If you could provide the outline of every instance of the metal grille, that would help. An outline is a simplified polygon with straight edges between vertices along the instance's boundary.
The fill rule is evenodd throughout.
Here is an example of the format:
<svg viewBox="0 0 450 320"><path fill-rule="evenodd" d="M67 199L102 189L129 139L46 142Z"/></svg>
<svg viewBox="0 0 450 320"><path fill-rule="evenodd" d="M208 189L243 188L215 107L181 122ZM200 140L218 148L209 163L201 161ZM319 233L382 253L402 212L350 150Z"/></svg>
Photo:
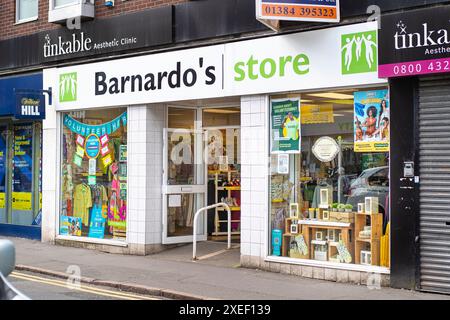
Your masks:
<svg viewBox="0 0 450 320"><path fill-rule="evenodd" d="M422 290L450 293L450 78L432 78L421 80L419 92L420 102L419 106L420 146L420 241L421 258L420 269L420 284Z"/></svg>

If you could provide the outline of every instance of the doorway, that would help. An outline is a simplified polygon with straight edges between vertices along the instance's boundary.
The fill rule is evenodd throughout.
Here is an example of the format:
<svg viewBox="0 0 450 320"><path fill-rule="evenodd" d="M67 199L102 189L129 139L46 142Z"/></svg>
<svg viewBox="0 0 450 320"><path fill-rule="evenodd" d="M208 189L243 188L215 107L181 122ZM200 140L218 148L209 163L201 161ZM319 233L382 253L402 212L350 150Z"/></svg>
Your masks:
<svg viewBox="0 0 450 320"><path fill-rule="evenodd" d="M164 132L163 215L163 244L189 243L193 241L193 221L195 212L202 207L220 202L226 202L232 208L232 229L234 238L239 240L240 232L240 108L236 103L232 106L220 106L209 104L199 107L194 102L181 105L173 105L167 106L167 126ZM197 236L198 241L215 240L225 240L227 233L227 219L226 212L222 209L213 209L200 221L198 228L199 232Z"/></svg>

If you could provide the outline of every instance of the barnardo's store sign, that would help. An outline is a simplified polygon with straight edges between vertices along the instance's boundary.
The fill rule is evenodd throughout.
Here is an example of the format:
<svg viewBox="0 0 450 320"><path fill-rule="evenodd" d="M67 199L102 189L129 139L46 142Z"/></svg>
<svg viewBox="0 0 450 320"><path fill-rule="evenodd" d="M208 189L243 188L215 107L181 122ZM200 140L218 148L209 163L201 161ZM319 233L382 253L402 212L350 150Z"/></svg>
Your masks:
<svg viewBox="0 0 450 320"><path fill-rule="evenodd" d="M379 76L383 78L399 77L443 73L450 72L450 6L441 6L438 7L394 14L383 15L381 21L382 27L379 32L380 54Z"/></svg>
<svg viewBox="0 0 450 320"><path fill-rule="evenodd" d="M62 68L55 68L44 70L44 87L53 87L54 103L59 111L98 107L152 103L267 93L385 83L377 74L378 58L377 23L373 22L288 35L178 51Z"/></svg>

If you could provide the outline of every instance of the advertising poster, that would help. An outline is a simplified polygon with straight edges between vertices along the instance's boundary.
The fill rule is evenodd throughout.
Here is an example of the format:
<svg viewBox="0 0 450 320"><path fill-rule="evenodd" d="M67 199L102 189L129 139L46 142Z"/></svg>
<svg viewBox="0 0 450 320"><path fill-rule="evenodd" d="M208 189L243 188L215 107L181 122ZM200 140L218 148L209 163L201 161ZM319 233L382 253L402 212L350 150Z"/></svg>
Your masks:
<svg viewBox="0 0 450 320"><path fill-rule="evenodd" d="M301 147L301 127L300 104L300 98L294 99L271 100L271 149L273 154L287 153L290 154L299 154Z"/></svg>
<svg viewBox="0 0 450 320"><path fill-rule="evenodd" d="M102 212L102 207L100 206L94 206L91 212L90 223L89 234L87 235L91 238L103 239L105 234L106 220L103 215Z"/></svg>
<svg viewBox="0 0 450 320"><path fill-rule="evenodd" d="M6 182L6 162L7 146L6 137L7 131L7 127L5 126L1 126L0 129L0 209L4 209L5 207L5 202Z"/></svg>
<svg viewBox="0 0 450 320"><path fill-rule="evenodd" d="M388 90L376 90L374 91L369 91L355 92L354 97L355 118L354 129L355 152L389 152L390 108L390 104L388 94Z"/></svg>
<svg viewBox="0 0 450 320"><path fill-rule="evenodd" d="M23 125L18 125L14 126L14 151L13 166L12 197L12 206L13 210L20 210L27 211L32 210L32 203L33 161L33 129L32 124L25 124Z"/></svg>
<svg viewBox="0 0 450 320"><path fill-rule="evenodd" d="M60 227L60 235L75 236L81 236L82 234L82 220L81 218L65 216L61 216Z"/></svg>
<svg viewBox="0 0 450 320"><path fill-rule="evenodd" d="M332 104L318 105L308 105L302 104L302 116L301 123L306 125L313 124L332 124L335 122L334 117L334 109Z"/></svg>

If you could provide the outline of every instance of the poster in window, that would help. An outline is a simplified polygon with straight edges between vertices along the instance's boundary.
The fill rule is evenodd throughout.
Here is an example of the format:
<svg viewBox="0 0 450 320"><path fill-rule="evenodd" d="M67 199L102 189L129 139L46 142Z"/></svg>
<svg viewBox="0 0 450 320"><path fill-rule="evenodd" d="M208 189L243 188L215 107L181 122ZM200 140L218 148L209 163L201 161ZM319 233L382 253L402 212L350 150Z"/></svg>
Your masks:
<svg viewBox="0 0 450 320"><path fill-rule="evenodd" d="M33 173L33 129L32 124L14 125L14 155L13 159L12 200L12 206L13 210L20 210L27 211L32 210L32 195Z"/></svg>
<svg viewBox="0 0 450 320"><path fill-rule="evenodd" d="M6 169L7 141L7 127L5 126L1 126L0 129L0 209L4 209L5 207L5 201L6 181Z"/></svg>
<svg viewBox="0 0 450 320"><path fill-rule="evenodd" d="M280 154L284 153L291 154L299 154L301 149L301 126L300 103L300 98L293 99L271 100L271 150L273 154Z"/></svg>
<svg viewBox="0 0 450 320"><path fill-rule="evenodd" d="M390 144L390 103L388 94L388 90L375 90L373 91L363 91L354 93L354 113L355 117L354 122L354 130L355 152L388 152Z"/></svg>

